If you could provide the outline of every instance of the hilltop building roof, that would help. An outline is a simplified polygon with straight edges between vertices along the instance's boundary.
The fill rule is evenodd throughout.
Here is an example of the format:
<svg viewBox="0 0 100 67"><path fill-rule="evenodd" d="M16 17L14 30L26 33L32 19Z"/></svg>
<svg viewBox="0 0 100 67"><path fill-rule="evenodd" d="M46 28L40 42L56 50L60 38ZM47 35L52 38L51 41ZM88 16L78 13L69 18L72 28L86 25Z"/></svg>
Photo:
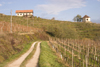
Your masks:
<svg viewBox="0 0 100 67"><path fill-rule="evenodd" d="M31 13L29 12L33 13L33 10L16 10L16 13Z"/></svg>
<svg viewBox="0 0 100 67"><path fill-rule="evenodd" d="M86 15L82 18L90 18L90 17Z"/></svg>

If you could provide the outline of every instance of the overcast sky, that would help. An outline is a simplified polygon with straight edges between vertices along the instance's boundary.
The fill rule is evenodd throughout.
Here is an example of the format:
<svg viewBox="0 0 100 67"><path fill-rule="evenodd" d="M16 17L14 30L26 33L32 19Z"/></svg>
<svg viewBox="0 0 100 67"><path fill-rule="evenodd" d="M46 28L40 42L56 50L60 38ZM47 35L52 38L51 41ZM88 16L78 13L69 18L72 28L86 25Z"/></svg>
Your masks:
<svg viewBox="0 0 100 67"><path fill-rule="evenodd" d="M3 13L7 15L10 15L10 10L14 11L13 12L13 15L17 15L15 13L16 10L28 10L32 9L34 12L34 16L37 16L42 18L51 19L53 17L55 17L56 20L72 21L73 21L73 18L78 14L79 14L83 17L85 15L87 15L91 17L91 21L93 22L100 23L100 0L0 0L0 13Z"/></svg>

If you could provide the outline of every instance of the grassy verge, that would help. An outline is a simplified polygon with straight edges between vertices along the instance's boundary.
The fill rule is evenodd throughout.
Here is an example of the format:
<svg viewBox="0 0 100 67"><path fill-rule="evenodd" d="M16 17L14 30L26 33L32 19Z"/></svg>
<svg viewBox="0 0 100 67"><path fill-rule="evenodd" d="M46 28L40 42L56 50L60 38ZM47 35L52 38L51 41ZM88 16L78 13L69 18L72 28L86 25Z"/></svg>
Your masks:
<svg viewBox="0 0 100 67"><path fill-rule="evenodd" d="M34 48L31 53L27 56L20 66L21 67L25 67L25 66L27 62L28 61L32 58L36 50L37 44L34 46Z"/></svg>
<svg viewBox="0 0 100 67"><path fill-rule="evenodd" d="M20 52L19 53L12 56L8 59L2 63L0 63L0 67L5 67L7 64L15 59L16 59L26 52L31 46L33 42L28 43L26 46L26 44L22 44L25 45L24 49Z"/></svg>
<svg viewBox="0 0 100 67"><path fill-rule="evenodd" d="M47 43L48 42L42 42L41 45L41 51L39 61L39 67L67 67L65 66L57 60L61 60L54 54L56 53L52 51Z"/></svg>

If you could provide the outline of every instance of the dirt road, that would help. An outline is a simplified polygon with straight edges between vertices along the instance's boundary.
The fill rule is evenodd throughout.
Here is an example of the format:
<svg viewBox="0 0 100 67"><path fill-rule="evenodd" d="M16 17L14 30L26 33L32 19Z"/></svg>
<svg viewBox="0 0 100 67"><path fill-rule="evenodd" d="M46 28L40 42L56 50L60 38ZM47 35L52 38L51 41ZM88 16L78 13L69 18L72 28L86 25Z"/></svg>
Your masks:
<svg viewBox="0 0 100 67"><path fill-rule="evenodd" d="M12 63L7 66L10 67L20 67L21 64L25 59L32 51L34 47L34 45L38 42L34 42L29 50L19 58Z"/></svg>
<svg viewBox="0 0 100 67"><path fill-rule="evenodd" d="M40 53L40 42L39 42L35 53L31 59L31 61L30 59L26 65L26 67L38 67L38 61Z"/></svg>

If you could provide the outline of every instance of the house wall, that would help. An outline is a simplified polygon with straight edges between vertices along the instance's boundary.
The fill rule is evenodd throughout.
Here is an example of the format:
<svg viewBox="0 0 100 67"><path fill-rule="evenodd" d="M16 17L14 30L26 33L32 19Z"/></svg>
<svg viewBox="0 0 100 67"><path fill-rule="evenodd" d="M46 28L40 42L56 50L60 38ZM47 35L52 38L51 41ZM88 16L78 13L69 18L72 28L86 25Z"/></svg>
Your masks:
<svg viewBox="0 0 100 67"><path fill-rule="evenodd" d="M83 22L90 22L90 18L83 18Z"/></svg>
<svg viewBox="0 0 100 67"><path fill-rule="evenodd" d="M16 16L23 16L23 13L16 13Z"/></svg>
<svg viewBox="0 0 100 67"><path fill-rule="evenodd" d="M16 13L16 16L22 16L27 15L32 16L34 14L32 13Z"/></svg>

